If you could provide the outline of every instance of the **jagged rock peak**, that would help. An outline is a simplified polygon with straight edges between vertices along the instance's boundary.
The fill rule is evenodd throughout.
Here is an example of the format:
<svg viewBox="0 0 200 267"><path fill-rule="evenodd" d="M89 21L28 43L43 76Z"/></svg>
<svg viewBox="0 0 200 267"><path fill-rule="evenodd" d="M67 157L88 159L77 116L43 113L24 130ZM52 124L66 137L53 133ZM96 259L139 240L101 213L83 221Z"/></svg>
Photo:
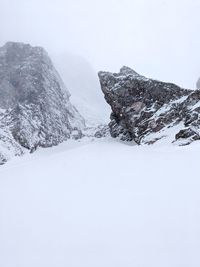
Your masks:
<svg viewBox="0 0 200 267"><path fill-rule="evenodd" d="M110 132L113 137L118 137L123 140L134 141L138 144L150 144L162 139L166 139L171 142L184 143L189 143L200 138L200 90L195 91L181 88L175 84L158 81L141 76L127 67L123 67L122 71L118 73L99 72L99 77L103 93L107 102L111 107L112 111L110 125L109 123Z"/></svg>
<svg viewBox="0 0 200 267"><path fill-rule="evenodd" d="M2 57L1 60L3 60L4 59L7 64L15 62L16 64L19 60L20 64L24 59L26 62L27 58L28 57L33 57L42 58L46 60L48 60L48 64L51 64L51 60L49 58L47 53L44 48L36 46L37 47L33 47L29 44L25 44L20 42L7 42L4 46L0 48L0 57Z"/></svg>
<svg viewBox="0 0 200 267"><path fill-rule="evenodd" d="M128 75L129 74L138 76L139 74L129 67L125 66L124 66L120 69L120 73L123 74Z"/></svg>
<svg viewBox="0 0 200 267"><path fill-rule="evenodd" d="M25 50L23 49L27 48L27 50L33 50L37 49L43 51L45 51L44 48L35 46L36 47L34 47L29 44L28 44L21 42L15 42L9 41L5 43L5 45L0 48L3 49L14 49L18 50L20 49Z"/></svg>
<svg viewBox="0 0 200 267"><path fill-rule="evenodd" d="M15 42L9 41L5 43L5 45L0 48L1 50L5 50L9 51L9 48L11 52L11 50L20 51L20 50L26 53L30 53L31 50L33 52L31 53L40 52L44 54L47 55L47 54L46 50L42 47L38 46L32 46L29 44L28 44L21 42Z"/></svg>
<svg viewBox="0 0 200 267"><path fill-rule="evenodd" d="M3 138L6 140L13 138L13 143L17 142L22 147L32 150L39 146L45 147L55 145L71 137L75 133L77 138L77 131L81 136L81 131L85 126L84 120L73 105L70 102L70 94L52 63L46 51L40 47L33 47L28 44L8 42L0 49L0 128L9 133L9 138Z"/></svg>

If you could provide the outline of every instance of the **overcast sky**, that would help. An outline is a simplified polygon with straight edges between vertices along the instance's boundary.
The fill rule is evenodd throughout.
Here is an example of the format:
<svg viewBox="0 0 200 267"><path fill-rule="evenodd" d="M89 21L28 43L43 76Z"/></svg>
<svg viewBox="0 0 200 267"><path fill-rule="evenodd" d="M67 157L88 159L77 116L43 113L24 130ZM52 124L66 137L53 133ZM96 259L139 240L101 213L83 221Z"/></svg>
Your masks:
<svg viewBox="0 0 200 267"><path fill-rule="evenodd" d="M2 45L7 41L19 41L26 42L36 45L44 46L50 53L63 53L65 51L83 56L92 64L96 71L101 70L117 71L123 65L128 65L140 73L152 77L163 80L175 82L185 87L194 87L197 79L200 74L200 0L0 0L0 45Z"/></svg>

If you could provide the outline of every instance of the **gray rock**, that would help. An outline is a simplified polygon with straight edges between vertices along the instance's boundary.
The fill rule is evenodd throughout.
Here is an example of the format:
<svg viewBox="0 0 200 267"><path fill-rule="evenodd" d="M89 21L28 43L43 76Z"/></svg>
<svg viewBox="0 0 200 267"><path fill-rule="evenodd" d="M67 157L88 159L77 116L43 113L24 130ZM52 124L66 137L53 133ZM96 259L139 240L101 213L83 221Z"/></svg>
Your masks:
<svg viewBox="0 0 200 267"><path fill-rule="evenodd" d="M110 136L109 127L106 125L99 125L96 129L95 134L94 132L94 137L97 138L101 138L108 137Z"/></svg>
<svg viewBox="0 0 200 267"><path fill-rule="evenodd" d="M10 42L0 48L0 123L1 131L8 132L11 139L22 147L34 151L38 146L43 147L47 147L55 145L71 137L76 132L80 137L82 129L86 126L84 120L73 105L69 102L70 95L53 65L48 55L44 49L40 47L33 47L27 44Z"/></svg>
<svg viewBox="0 0 200 267"><path fill-rule="evenodd" d="M199 139L200 127L200 90L195 91L181 88L174 84L162 82L144 77L127 67L123 67L119 73L99 72L99 77L103 93L107 102L111 106L112 112L111 117L111 121L109 124L111 136L115 138L118 137L122 140L130 141L134 141L138 144L152 144L163 138L168 138L168 141L173 142L178 141L179 144L184 143L188 143Z"/></svg>

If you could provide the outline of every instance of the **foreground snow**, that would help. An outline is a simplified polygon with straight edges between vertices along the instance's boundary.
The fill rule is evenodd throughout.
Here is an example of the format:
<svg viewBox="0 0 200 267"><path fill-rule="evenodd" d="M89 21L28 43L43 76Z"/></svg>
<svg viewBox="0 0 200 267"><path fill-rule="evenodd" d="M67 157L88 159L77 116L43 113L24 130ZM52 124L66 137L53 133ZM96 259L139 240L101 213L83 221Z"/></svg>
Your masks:
<svg viewBox="0 0 200 267"><path fill-rule="evenodd" d="M0 267L7 267L130 267L171 267L186 266L191 267L200 266L200 196L199 192L200 184L199 159L200 143L197 142L190 146L184 147L170 146L172 147L159 146L139 147L126 145L108 139L91 142L87 140L66 142L57 147L49 149L42 149L31 155L26 155L21 158L16 158L0 168Z"/></svg>

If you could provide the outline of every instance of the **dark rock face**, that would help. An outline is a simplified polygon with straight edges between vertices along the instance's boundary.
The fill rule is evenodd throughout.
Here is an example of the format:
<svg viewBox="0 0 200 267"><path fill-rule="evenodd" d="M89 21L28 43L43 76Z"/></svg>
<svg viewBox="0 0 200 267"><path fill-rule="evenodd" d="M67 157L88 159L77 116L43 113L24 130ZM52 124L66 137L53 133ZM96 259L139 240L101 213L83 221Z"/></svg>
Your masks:
<svg viewBox="0 0 200 267"><path fill-rule="evenodd" d="M101 138L108 137L110 136L109 127L106 125L99 125L96 129L94 135L95 138Z"/></svg>
<svg viewBox="0 0 200 267"><path fill-rule="evenodd" d="M84 120L73 105L71 104L69 99L70 95L44 49L39 47L32 47L26 44L9 42L0 49L0 127L5 136L8 136L5 132L9 134L9 138L19 147L21 147L20 152L15 154L21 154L24 148L34 151L38 146L45 147L55 145L75 135L77 139L77 134L81 136L81 131L84 127ZM0 137L1 143L4 140Z"/></svg>
<svg viewBox="0 0 200 267"><path fill-rule="evenodd" d="M144 77L127 67L123 67L119 73L100 72L99 77L103 93L107 102L112 107L111 121L109 125L112 138L113 137L118 137L123 140L130 141L134 141L138 144L152 144L162 139L166 138L171 142L177 142L180 144L187 144L195 140L200 139L200 116L200 90L193 91L191 90L183 89L171 83L166 83Z"/></svg>

